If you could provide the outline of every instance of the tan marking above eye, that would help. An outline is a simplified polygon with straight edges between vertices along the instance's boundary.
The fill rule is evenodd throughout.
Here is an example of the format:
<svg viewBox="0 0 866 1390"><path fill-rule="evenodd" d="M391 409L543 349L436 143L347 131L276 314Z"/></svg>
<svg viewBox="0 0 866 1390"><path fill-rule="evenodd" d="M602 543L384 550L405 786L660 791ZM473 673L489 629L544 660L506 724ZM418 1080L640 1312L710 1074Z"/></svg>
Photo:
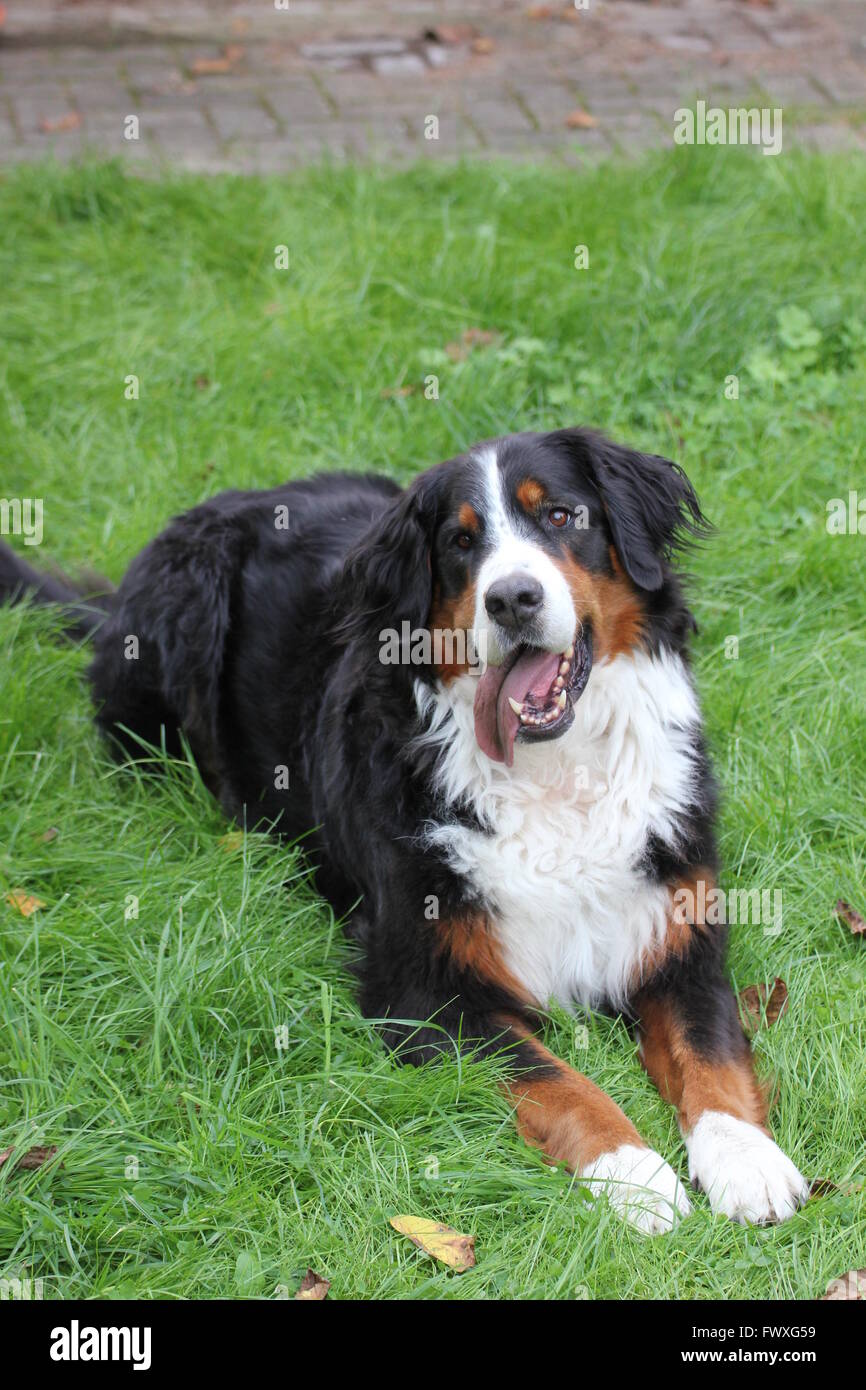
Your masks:
<svg viewBox="0 0 866 1390"><path fill-rule="evenodd" d="M478 516L475 510L470 503L465 502L461 504L458 513L458 520L460 524L466 531L473 532L478 532L480 524Z"/></svg>
<svg viewBox="0 0 866 1390"><path fill-rule="evenodd" d="M518 486L516 490L516 496L522 507L529 513L535 513L543 502L545 494L544 489L540 483L532 479L525 479Z"/></svg>

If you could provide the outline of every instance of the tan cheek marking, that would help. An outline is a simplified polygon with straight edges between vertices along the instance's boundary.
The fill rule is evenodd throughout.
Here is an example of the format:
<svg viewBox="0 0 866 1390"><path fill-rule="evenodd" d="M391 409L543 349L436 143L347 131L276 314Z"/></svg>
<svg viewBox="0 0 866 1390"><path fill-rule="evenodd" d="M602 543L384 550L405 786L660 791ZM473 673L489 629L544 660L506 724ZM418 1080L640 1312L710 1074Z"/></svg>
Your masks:
<svg viewBox="0 0 866 1390"><path fill-rule="evenodd" d="M473 914L467 917L437 924L435 929L439 940L439 949L447 953L461 970L471 971L481 979L506 991L517 1001L531 1004L528 993L503 962L501 951L487 918L482 914Z"/></svg>
<svg viewBox="0 0 866 1390"><path fill-rule="evenodd" d="M589 617L592 621L595 657L612 659L619 654L634 650L642 640L645 618L644 610L634 587L617 563L613 577L593 574L582 566L570 554L566 553L554 561L566 578L578 616L583 619Z"/></svg>
<svg viewBox="0 0 866 1390"><path fill-rule="evenodd" d="M543 487L536 481L532 479L525 479L518 486L516 490L516 496L522 507L527 513L534 514L538 509L544 499L545 493Z"/></svg>
<svg viewBox="0 0 866 1390"><path fill-rule="evenodd" d="M429 629L434 639L434 653L437 631L440 635L442 661L435 667L440 680L446 684L467 671L472 655L469 644L469 634L474 627L476 594L475 584L472 580L461 593L446 600L441 599L437 586L429 620ZM450 639L443 635L451 633Z"/></svg>

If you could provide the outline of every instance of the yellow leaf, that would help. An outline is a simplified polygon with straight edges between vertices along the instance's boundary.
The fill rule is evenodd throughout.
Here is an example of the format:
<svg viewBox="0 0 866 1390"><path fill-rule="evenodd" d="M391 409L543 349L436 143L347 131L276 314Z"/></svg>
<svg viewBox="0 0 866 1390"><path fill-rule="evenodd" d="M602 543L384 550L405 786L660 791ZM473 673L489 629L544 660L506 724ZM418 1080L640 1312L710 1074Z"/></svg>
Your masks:
<svg viewBox="0 0 866 1390"><path fill-rule="evenodd" d="M218 842L222 847L225 853L231 853L243 849L244 841L244 834L240 831L231 831L220 837Z"/></svg>
<svg viewBox="0 0 866 1390"><path fill-rule="evenodd" d="M390 1223L395 1230L406 1236L423 1251L458 1272L462 1272L474 1266L476 1262L474 1247L475 1236L462 1234L443 1224L428 1218L410 1215L398 1215L390 1219Z"/></svg>
<svg viewBox="0 0 866 1390"><path fill-rule="evenodd" d="M25 918L30 916L38 910L46 906L45 902L37 897L28 894L23 890L14 890L6 895L6 902L11 906L17 909Z"/></svg>

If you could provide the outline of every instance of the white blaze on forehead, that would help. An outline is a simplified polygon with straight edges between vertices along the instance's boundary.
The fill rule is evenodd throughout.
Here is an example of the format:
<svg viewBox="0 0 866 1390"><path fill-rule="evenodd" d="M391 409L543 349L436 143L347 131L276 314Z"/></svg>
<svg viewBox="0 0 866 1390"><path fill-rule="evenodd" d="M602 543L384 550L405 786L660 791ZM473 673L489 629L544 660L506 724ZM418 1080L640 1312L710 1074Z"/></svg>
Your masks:
<svg viewBox="0 0 866 1390"><path fill-rule="evenodd" d="M523 532L518 518L509 509L496 449L490 446L474 455L479 466L481 486L481 511L488 551L479 572L476 593L475 633L485 632L489 657L495 664L504 655L497 641L497 627L489 618L484 605L484 597L491 584L517 571L530 575L542 585L544 600L537 622L540 645L551 651L565 650L572 643L577 625L577 617L565 577L544 549L532 539L529 525Z"/></svg>

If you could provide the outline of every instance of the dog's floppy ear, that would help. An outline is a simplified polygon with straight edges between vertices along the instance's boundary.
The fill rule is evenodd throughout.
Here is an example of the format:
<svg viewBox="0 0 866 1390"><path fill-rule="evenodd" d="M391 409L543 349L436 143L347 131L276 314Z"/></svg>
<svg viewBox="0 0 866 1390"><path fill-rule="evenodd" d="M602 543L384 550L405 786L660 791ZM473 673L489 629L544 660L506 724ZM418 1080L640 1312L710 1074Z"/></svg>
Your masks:
<svg viewBox="0 0 866 1390"><path fill-rule="evenodd" d="M600 496L619 557L626 572L638 587L651 591L659 589L664 581L664 562L691 537L698 537L709 529L690 481L678 465L661 456L644 454L616 444L594 431L578 429L555 431L550 440L565 446L590 476Z"/></svg>
<svg viewBox="0 0 866 1390"><path fill-rule="evenodd" d="M343 613L352 615L341 624L343 636L357 635L359 631L389 627L399 629L402 622L407 620L414 630L426 624L432 603L432 546L438 512L439 480L434 471L423 474L403 493L399 493L346 558L340 585Z"/></svg>

